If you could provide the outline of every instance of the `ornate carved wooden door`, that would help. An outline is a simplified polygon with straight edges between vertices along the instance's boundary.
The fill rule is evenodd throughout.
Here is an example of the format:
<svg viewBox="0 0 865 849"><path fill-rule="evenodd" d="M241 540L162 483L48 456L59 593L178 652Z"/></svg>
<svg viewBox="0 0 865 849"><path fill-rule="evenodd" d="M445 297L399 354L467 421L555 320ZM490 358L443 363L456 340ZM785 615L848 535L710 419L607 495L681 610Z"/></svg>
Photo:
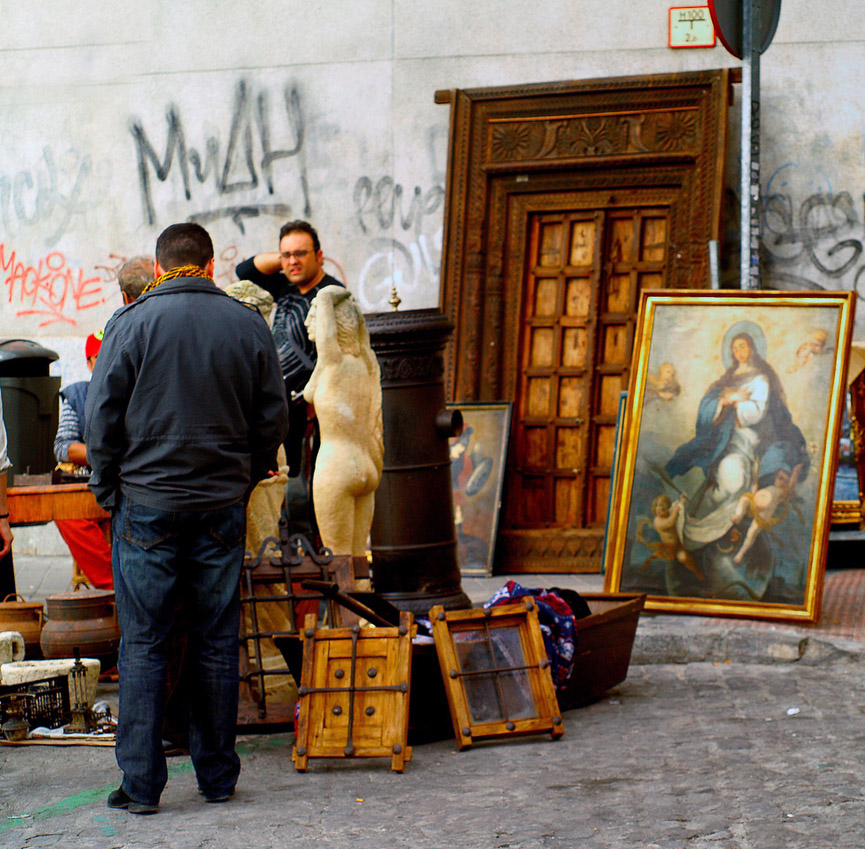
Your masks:
<svg viewBox="0 0 865 849"><path fill-rule="evenodd" d="M597 571L600 567L618 398L627 381L638 291L650 287L708 288L708 242L719 237L731 71L719 70L683 74L597 80L437 93L436 102L452 104L451 133L442 278L442 310L454 321L455 333L446 355L448 398L455 401L514 401L514 414L496 559L497 571Z"/></svg>
<svg viewBox="0 0 865 849"><path fill-rule="evenodd" d="M619 393L626 388L639 289L664 287L667 222L667 208L615 208L533 213L530 218L514 421L515 426L503 529L603 528L607 510Z"/></svg>

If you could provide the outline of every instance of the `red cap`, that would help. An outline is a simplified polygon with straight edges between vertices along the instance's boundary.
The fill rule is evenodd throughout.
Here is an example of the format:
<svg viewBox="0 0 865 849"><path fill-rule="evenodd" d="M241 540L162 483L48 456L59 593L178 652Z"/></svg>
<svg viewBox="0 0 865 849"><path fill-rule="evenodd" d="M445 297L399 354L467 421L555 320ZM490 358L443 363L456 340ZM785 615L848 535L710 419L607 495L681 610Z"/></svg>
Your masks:
<svg viewBox="0 0 865 849"><path fill-rule="evenodd" d="M87 337L85 344L85 358L88 359L99 355L100 350L103 337L103 330L101 329Z"/></svg>

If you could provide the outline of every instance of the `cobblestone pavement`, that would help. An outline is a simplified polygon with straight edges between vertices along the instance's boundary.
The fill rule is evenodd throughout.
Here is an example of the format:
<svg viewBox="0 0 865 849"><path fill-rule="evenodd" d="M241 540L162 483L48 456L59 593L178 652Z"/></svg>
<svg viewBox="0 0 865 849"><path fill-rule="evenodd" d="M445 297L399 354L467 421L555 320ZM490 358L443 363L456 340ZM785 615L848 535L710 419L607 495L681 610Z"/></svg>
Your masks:
<svg viewBox="0 0 865 849"><path fill-rule="evenodd" d="M188 757L169 760L171 777L158 816L138 817L107 809L104 799L121 780L112 749L76 747L0 747L0 847L99 849L323 847L342 849L542 849L685 849L863 849L865 842L865 641L865 569L828 572L820 627L805 628L747 621L661 615L641 617L628 679L596 704L565 713L565 736L554 742L546 738L483 745L458 753L452 739L417 747L404 775L392 774L387 760L311 761L308 774L296 774L290 759L292 734L241 737L243 769L236 797L223 806L202 803ZM68 558L16 558L20 592L35 598L68 589ZM602 575L516 576L527 585L563 585L586 591L602 590ZM507 577L464 580L464 587L475 603L487 598Z"/></svg>
<svg viewBox="0 0 865 849"><path fill-rule="evenodd" d="M0 747L0 847L44 847L217 848L324 847L383 849L450 847L470 849L575 849L863 849L865 839L865 662L841 657L821 667L794 662L769 664L707 663L632 665L628 679L595 705L565 713L565 734L558 742L545 738L484 745L459 753L451 739L417 747L404 775L391 774L388 760L311 761L308 774L296 774L290 760L291 734L242 737L243 769L237 795L226 805L208 805L196 795L194 775L187 757L171 759L171 776L158 816L141 817L105 808L106 794L120 782L111 748Z"/></svg>

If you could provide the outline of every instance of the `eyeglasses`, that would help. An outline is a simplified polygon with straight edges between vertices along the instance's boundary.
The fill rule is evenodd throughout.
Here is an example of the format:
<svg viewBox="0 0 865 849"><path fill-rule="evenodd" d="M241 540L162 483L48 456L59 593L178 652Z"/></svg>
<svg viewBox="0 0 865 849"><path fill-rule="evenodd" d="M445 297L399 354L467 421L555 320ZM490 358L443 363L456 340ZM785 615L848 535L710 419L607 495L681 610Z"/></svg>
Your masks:
<svg viewBox="0 0 865 849"><path fill-rule="evenodd" d="M292 251L281 252L280 256L282 260L290 261L293 257L299 260L303 260L310 252L309 250L298 250Z"/></svg>

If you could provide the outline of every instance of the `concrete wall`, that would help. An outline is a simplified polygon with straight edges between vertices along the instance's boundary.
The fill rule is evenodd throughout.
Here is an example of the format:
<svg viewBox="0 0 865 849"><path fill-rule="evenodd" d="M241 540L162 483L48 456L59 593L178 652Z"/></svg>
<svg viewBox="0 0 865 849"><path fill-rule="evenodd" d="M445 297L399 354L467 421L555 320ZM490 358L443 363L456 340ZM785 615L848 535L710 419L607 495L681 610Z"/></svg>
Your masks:
<svg viewBox="0 0 865 849"><path fill-rule="evenodd" d="M194 217L211 231L217 248L217 281L227 285L237 259L276 247L277 227L289 217L308 217L320 230L329 271L347 282L366 310L384 309L394 279L405 309L437 305L449 108L433 104L434 90L734 66L739 63L721 48L677 50L667 48L667 15L672 2L656 0L545 0L327 0L314 4L282 0L189 2L93 0L86 7L61 0L45 0L38 4L6 4L0 38L0 335L38 339L63 355L58 370L66 381L84 378L83 339L120 305L113 274L125 257L152 250L156 235L169 223ZM763 59L763 176L769 202L765 243L771 274L800 285L853 288L861 275L865 154L859 81L865 77L864 22L852 0L824 0L818 4L786 0L775 42ZM737 228L737 143L733 140L730 159L732 229ZM726 273L738 275L735 259Z"/></svg>

